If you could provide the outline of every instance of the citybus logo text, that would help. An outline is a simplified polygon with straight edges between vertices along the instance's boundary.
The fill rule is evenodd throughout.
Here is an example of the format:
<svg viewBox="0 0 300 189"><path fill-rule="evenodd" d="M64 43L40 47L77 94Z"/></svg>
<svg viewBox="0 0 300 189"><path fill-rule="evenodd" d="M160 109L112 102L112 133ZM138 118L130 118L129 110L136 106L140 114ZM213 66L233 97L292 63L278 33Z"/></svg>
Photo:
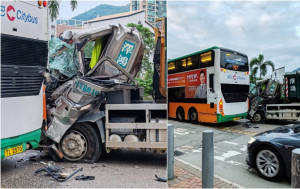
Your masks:
<svg viewBox="0 0 300 189"><path fill-rule="evenodd" d="M235 75L227 75L228 80L229 79L238 80L246 80L246 78L241 76Z"/></svg>
<svg viewBox="0 0 300 189"><path fill-rule="evenodd" d="M19 10L16 11L14 7L11 5L7 6L7 9L6 7L2 5L1 8L1 17L4 17L6 13L8 19L11 21L14 21L16 17L20 21L36 24L38 23L38 17L31 16L30 13L26 13L25 11Z"/></svg>
<svg viewBox="0 0 300 189"><path fill-rule="evenodd" d="M15 17L14 16L10 16L9 12L11 11L15 12L15 8L13 6L9 5L7 8L7 16L10 21L14 21L15 19Z"/></svg>

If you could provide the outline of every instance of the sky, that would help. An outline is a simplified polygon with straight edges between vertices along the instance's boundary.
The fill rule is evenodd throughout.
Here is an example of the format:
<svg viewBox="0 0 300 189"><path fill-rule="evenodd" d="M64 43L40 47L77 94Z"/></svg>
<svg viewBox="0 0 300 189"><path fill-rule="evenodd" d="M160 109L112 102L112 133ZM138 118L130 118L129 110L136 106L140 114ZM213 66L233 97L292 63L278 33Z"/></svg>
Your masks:
<svg viewBox="0 0 300 189"><path fill-rule="evenodd" d="M248 55L249 61L254 57L258 57L262 52L266 60L270 60L274 62L276 69L285 66L286 73L300 67L300 2L248 1L209 1L182 1L178 2L169 0L167 9L168 25L168 58L172 59L214 46L218 46L234 50ZM269 67L268 75L272 73Z"/></svg>
<svg viewBox="0 0 300 189"><path fill-rule="evenodd" d="M61 1L60 5L59 16L57 17L62 18L64 18L69 19L75 16L91 9L101 4L108 4L112 5L119 6L125 5L130 3L130 0L117 0L119 1L114 0L98 1L94 1L78 0L77 8L73 11L71 10L70 1L68 0L63 0L65 1Z"/></svg>

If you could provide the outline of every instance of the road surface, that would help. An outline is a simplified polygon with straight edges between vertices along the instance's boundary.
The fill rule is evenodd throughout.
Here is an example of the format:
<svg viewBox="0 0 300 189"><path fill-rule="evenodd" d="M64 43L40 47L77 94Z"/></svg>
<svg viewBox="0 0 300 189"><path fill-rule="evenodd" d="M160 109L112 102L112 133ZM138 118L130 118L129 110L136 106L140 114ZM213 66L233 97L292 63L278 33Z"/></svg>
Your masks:
<svg viewBox="0 0 300 189"><path fill-rule="evenodd" d="M255 170L249 169L245 161L247 154L247 143L251 136L264 131L273 129L282 125L284 123L268 124L264 124L250 125L253 127L247 128L242 122L246 120L232 122L224 124L194 124L169 120L168 124L174 124L174 141L176 154L180 155L175 157L183 161L198 167L201 168L202 164L201 160L202 156L201 152L202 142L202 131L207 130L214 130L214 170L216 175L226 179L243 187L250 188L287 188L291 187L289 179L284 179L280 182L273 182L267 181L259 177Z"/></svg>
<svg viewBox="0 0 300 189"><path fill-rule="evenodd" d="M74 188L138 188L166 188L167 186L166 182L159 182L155 180L155 175L166 178L166 153L160 154L149 151L146 152L125 150L118 150L111 153L94 164L79 163L61 162L55 162L56 166L64 167L63 172L70 173L83 166L83 170L67 181L63 182L58 182L49 176L44 172L35 174L34 171L44 166L41 162L49 163L52 160L48 158L42 158L40 152L33 150L32 150L1 160L1 187L6 188L57 188L65 188L69 187ZM95 180L84 181L80 180L75 180L76 175L83 175L90 176L95 176ZM36 155L36 161L29 160L30 156L34 155Z"/></svg>

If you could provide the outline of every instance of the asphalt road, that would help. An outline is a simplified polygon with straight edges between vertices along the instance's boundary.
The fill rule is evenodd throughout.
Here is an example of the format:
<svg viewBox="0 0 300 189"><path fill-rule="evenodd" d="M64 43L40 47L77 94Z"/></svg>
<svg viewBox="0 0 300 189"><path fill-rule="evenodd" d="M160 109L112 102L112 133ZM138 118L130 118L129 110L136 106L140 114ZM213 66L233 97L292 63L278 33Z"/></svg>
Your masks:
<svg viewBox="0 0 300 189"><path fill-rule="evenodd" d="M55 166L64 167L63 172L70 173L82 167L84 170L76 174L75 176L64 182L58 182L53 178L47 175L44 171L35 175L34 171L45 166L41 162L49 163L53 160L41 157L41 152L33 150L29 150L29 151L1 160L1 187L6 188L56 188L60 187L65 188L69 187L74 188L156 188L166 188L167 186L166 182L160 182L156 181L155 175L166 178L166 153L161 154L148 151L147 152L124 150L120 150L114 151L93 164L62 162L55 162ZM77 175L95 176L95 180L84 181L75 179L76 175ZM29 160L30 156L32 156L36 154L36 161Z"/></svg>
<svg viewBox="0 0 300 189"><path fill-rule="evenodd" d="M195 124L180 122L169 120L168 124L174 124L174 136L175 150L183 153L184 154L175 157L179 159L201 168L202 164L201 160L202 156L201 150L202 144L202 131L207 130L214 130L214 170L215 175L219 176L239 185L248 188L291 188L290 180L286 178L279 182L273 182L267 181L259 177L255 170L248 168L245 159L247 155L247 143L251 136L264 131L273 129L286 123L279 122L268 124L252 124L250 129L241 123L246 120L237 121L224 124Z"/></svg>

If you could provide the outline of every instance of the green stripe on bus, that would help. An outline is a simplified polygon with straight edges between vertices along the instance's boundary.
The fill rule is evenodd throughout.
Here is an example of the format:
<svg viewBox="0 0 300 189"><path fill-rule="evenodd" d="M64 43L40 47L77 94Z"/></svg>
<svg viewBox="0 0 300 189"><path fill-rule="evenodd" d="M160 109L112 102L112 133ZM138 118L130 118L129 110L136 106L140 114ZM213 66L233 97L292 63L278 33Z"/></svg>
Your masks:
<svg viewBox="0 0 300 189"><path fill-rule="evenodd" d="M247 113L241 113L243 114L228 115L222 116L224 115L218 114L217 115L217 123L232 121L235 119L243 119L247 117Z"/></svg>
<svg viewBox="0 0 300 189"><path fill-rule="evenodd" d="M40 140L41 133L41 129L39 129L25 134L14 137L9 138L1 139L1 158L2 160L5 156L4 152L6 148L7 149L22 145L24 152L26 149L26 144L29 143L31 144L32 148L33 149L37 148Z"/></svg>
<svg viewBox="0 0 300 189"><path fill-rule="evenodd" d="M167 61L170 62L171 62L185 58L195 55L208 51L215 49L221 49L219 47L215 46L213 47L199 51L193 53L183 56L170 60Z"/></svg>

